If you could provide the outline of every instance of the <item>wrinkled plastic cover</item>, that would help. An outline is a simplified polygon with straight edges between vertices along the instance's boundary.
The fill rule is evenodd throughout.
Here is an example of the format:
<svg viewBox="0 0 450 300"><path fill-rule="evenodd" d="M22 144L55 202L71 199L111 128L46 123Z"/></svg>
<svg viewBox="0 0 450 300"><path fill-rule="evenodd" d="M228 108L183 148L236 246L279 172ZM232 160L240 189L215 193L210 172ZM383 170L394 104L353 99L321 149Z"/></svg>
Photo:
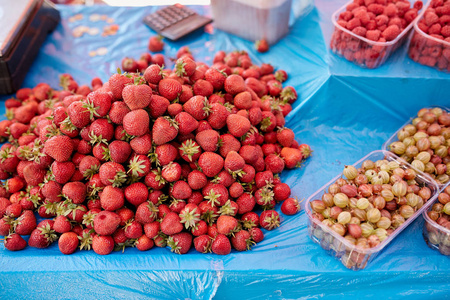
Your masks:
<svg viewBox="0 0 450 300"><path fill-rule="evenodd" d="M384 299L408 296L412 299L445 298L450 294L450 264L448 258L428 248L422 237L423 218L419 218L404 231L364 270L356 272L347 269L308 238L305 212L292 216L282 216L282 227L269 232L265 231L265 239L250 251L242 253L234 251L228 256L198 254L193 248L187 255L174 255L166 248L155 248L147 252L130 249L103 257L91 251L77 252L67 257L60 253L56 244L45 250L29 248L17 253L9 252L0 245L0 285L2 298L59 298L63 299L98 298L209 299L215 295L215 299L265 299L269 298L306 299L326 297ZM283 172L282 179L291 186L293 195L301 199L306 198L343 170L344 165L353 163L371 151L381 148L384 141L422 107L437 105L449 106L450 75L415 63L401 49L380 68L375 70L362 69L330 53L328 45L333 28L330 20L332 13L346 1L316 0L316 8L307 16L293 25L290 35L274 45L267 54L256 54L252 43L219 31L212 33L198 32L178 42L167 42L163 54L173 58L181 45L189 45L196 59L210 63L216 50L246 49L256 63L269 62L276 67L287 71L290 77L286 84L294 86L299 92L299 98L287 120L287 126L293 129L299 142L310 144L315 152L301 169ZM61 24L44 44L25 81L23 87L31 87L42 81L48 82L56 89L59 73L71 73L80 84L89 84L94 75L106 80L115 71L124 55L136 58L146 51L148 38L154 33L141 23L143 16L153 11L153 8L69 7L59 6L63 19ZM101 27L106 23L89 22L91 13L106 14L121 26L117 36L102 37L85 35L78 39L71 38L71 30L80 24ZM87 52L106 46L109 52L106 56L89 57ZM78 13L83 13L84 20L69 24L68 18ZM210 13L206 7L192 7L200 13Z"/></svg>

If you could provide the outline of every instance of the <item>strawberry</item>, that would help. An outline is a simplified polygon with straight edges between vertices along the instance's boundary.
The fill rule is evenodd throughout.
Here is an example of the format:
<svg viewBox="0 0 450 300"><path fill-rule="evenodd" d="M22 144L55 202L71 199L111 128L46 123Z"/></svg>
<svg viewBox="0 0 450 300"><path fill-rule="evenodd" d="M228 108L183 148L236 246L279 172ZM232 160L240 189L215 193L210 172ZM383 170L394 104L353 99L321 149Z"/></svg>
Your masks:
<svg viewBox="0 0 450 300"><path fill-rule="evenodd" d="M79 244L79 242L78 235L74 232L64 232L60 237L58 243L59 249L62 253L67 255L75 252Z"/></svg>
<svg viewBox="0 0 450 300"><path fill-rule="evenodd" d="M136 214L136 221L144 225L148 223L152 223L157 218L158 208L151 202L143 202L137 207Z"/></svg>
<svg viewBox="0 0 450 300"><path fill-rule="evenodd" d="M158 164L163 166L168 164L173 161L175 161L178 156L178 151L176 147L170 144L164 144L156 147L155 151L156 159Z"/></svg>
<svg viewBox="0 0 450 300"><path fill-rule="evenodd" d="M155 238L158 234L160 230L160 224L158 221L154 221L154 222L144 224L144 231L146 236L151 239Z"/></svg>
<svg viewBox="0 0 450 300"><path fill-rule="evenodd" d="M273 187L274 197L274 198L277 202L282 201L286 199L290 196L291 191L289 186L287 184L283 183L278 183Z"/></svg>
<svg viewBox="0 0 450 300"><path fill-rule="evenodd" d="M55 232L59 233L63 233L71 231L72 227L72 226L69 220L66 216L62 215L55 217L55 222L53 226Z"/></svg>
<svg viewBox="0 0 450 300"><path fill-rule="evenodd" d="M165 60L164 55L157 53L159 54L156 54L152 55L152 62L150 63L155 64L159 66L162 67L165 65Z"/></svg>
<svg viewBox="0 0 450 300"><path fill-rule="evenodd" d="M158 87L158 91L161 96L166 98L170 101L172 101L176 99L181 93L182 92L182 88L181 84L177 81L173 79L167 78L168 79L163 79L159 82Z"/></svg>
<svg viewBox="0 0 450 300"><path fill-rule="evenodd" d="M184 111L188 113L197 120L202 120L206 119L209 114L210 110L210 106L208 100L203 96L194 96L188 100L183 106Z"/></svg>
<svg viewBox="0 0 450 300"><path fill-rule="evenodd" d="M261 213L260 218L260 226L268 230L271 230L275 228L280 226L280 219L279 215L276 211L272 210L266 210Z"/></svg>
<svg viewBox="0 0 450 300"><path fill-rule="evenodd" d="M219 152L221 156L226 157L227 155L230 151L234 151L238 152L241 146L241 144L235 137L230 134L225 134L220 137L222 144L219 149Z"/></svg>
<svg viewBox="0 0 450 300"><path fill-rule="evenodd" d="M195 190L202 189L207 183L207 179L205 175L201 172L196 170L194 170L188 174L188 183L191 188Z"/></svg>
<svg viewBox="0 0 450 300"><path fill-rule="evenodd" d="M112 103L111 108L109 112L109 117L114 124L123 124L123 120L126 114L130 112L130 110L126 104L122 101L116 101Z"/></svg>
<svg viewBox="0 0 450 300"><path fill-rule="evenodd" d="M5 238L4 242L5 248L11 251L18 251L23 249L26 247L27 243L19 234L15 233L8 234Z"/></svg>
<svg viewBox="0 0 450 300"><path fill-rule="evenodd" d="M125 236L130 239L136 239L143 235L143 231L142 226L139 222L135 221L131 221L125 225Z"/></svg>
<svg viewBox="0 0 450 300"><path fill-rule="evenodd" d="M107 255L111 253L113 251L114 247L114 241L112 237L108 235L96 235L93 237L92 244L92 248L94 252L100 255Z"/></svg>
<svg viewBox="0 0 450 300"><path fill-rule="evenodd" d="M174 252L178 254L185 254L190 250L192 243L192 237L191 233L183 232L181 233L174 234L168 237L167 242L167 246L169 246L170 247L172 252Z"/></svg>
<svg viewBox="0 0 450 300"><path fill-rule="evenodd" d="M264 239L264 235L261 229L256 227L249 229L249 234L250 232L251 237L255 243L259 243L260 242Z"/></svg>
<svg viewBox="0 0 450 300"><path fill-rule="evenodd" d="M224 88L226 92L232 94L230 95L235 95L239 93L244 92L246 89L245 83L243 78L239 75L234 74L229 76L225 79L224 86Z"/></svg>
<svg viewBox="0 0 450 300"><path fill-rule="evenodd" d="M148 131L150 121L148 113L142 109L138 109L129 112L124 116L123 121L123 125L125 130L129 135L136 136L141 136L147 133Z"/></svg>
<svg viewBox="0 0 450 300"><path fill-rule="evenodd" d="M219 155L213 152L205 152L200 155L200 156L198 160L198 164L201 168L204 174L209 177L213 177L219 173L222 169L224 164L224 162L223 158Z"/></svg>
<svg viewBox="0 0 450 300"><path fill-rule="evenodd" d="M100 166L99 173L100 178L103 185L108 186L106 185L120 186L126 181L126 177L125 168L120 164L113 162L106 162Z"/></svg>
<svg viewBox="0 0 450 300"><path fill-rule="evenodd" d="M214 130L206 130L199 132L196 136L196 141L201 147L204 151L214 152L218 149L220 137L218 132Z"/></svg>
<svg viewBox="0 0 450 300"><path fill-rule="evenodd" d="M238 198L243 194L244 190L244 189L241 183L237 182L235 182L231 184L229 188L229 193L232 198Z"/></svg>
<svg viewBox="0 0 450 300"><path fill-rule="evenodd" d="M211 248L212 240L210 236L206 234L205 234L195 237L194 240L194 246L196 250L197 251L201 253L207 253L211 252Z"/></svg>
<svg viewBox="0 0 450 300"><path fill-rule="evenodd" d="M248 212L252 211L255 206L256 202L255 198L250 194L246 193L243 193L236 201L236 202L238 205L238 214L244 214Z"/></svg>
<svg viewBox="0 0 450 300"><path fill-rule="evenodd" d="M101 211L95 216L94 221L94 229L97 234L104 235L110 235L114 233L114 232L118 227L121 221L120 217L116 213L109 211Z"/></svg>
<svg viewBox="0 0 450 300"><path fill-rule="evenodd" d="M148 199L148 195L149 193L147 188L144 183L139 182L134 182L136 183L131 184L125 188L124 193L126 200L130 203L136 207L141 206L139 205L143 203Z"/></svg>
<svg viewBox="0 0 450 300"><path fill-rule="evenodd" d="M152 147L152 142L151 135L149 134L144 134L144 135L137 137L134 138L130 141L129 146L130 144L132 150L137 154L144 155L148 154L151 151ZM111 150L110 148L110 152L111 154Z"/></svg>
<svg viewBox="0 0 450 300"><path fill-rule="evenodd" d="M244 160L238 153L234 151L230 151L227 155L224 162L224 166L225 170L226 170L235 177L239 175L241 174L239 174L242 170L245 164Z"/></svg>
<svg viewBox="0 0 450 300"><path fill-rule="evenodd" d="M129 161L127 174L128 172L131 176L133 178L145 177L150 171L151 167L151 163L150 160L147 156L143 155L134 155Z"/></svg>
<svg viewBox="0 0 450 300"><path fill-rule="evenodd" d="M153 118L157 118L161 116L163 116L170 104L170 102L167 98L157 95L153 95L151 101L149 105L150 115Z"/></svg>
<svg viewBox="0 0 450 300"><path fill-rule="evenodd" d="M161 145L166 143L172 140L177 136L178 132L178 123L174 120L169 117L159 117L154 123L152 128L153 142L157 145Z"/></svg>
<svg viewBox="0 0 450 300"><path fill-rule="evenodd" d="M227 123L228 129L231 134L236 137L241 137L249 131L251 126L250 121L246 118L236 114L232 114L227 117Z"/></svg>
<svg viewBox="0 0 450 300"><path fill-rule="evenodd" d="M243 145L239 150L239 155L244 159L245 163L250 164L254 164L258 159L258 154L257 149L255 146L247 145Z"/></svg>
<svg viewBox="0 0 450 300"><path fill-rule="evenodd" d="M44 145L44 152L54 159L58 162L65 162L70 160L73 149L73 145L71 139L67 136L62 135L58 135L51 138L46 141Z"/></svg>
<svg viewBox="0 0 450 300"><path fill-rule="evenodd" d="M170 191L170 196L172 196L174 198L184 200L188 199L191 196L192 192L192 191L190 187L187 182L183 181L176 181L172 187Z"/></svg>
<svg viewBox="0 0 450 300"><path fill-rule="evenodd" d="M129 158L132 150L130 144L124 141L114 140L108 147L109 153L110 159L111 157L112 162L120 164L125 163Z"/></svg>
<svg viewBox="0 0 450 300"><path fill-rule="evenodd" d="M174 162L172 162L167 165L163 167L161 174L161 175L165 181L170 182L174 182L180 179L181 175L181 167L178 163Z"/></svg>
<svg viewBox="0 0 450 300"><path fill-rule="evenodd" d="M151 84L158 84L163 78L163 68L161 67L156 64L152 64L145 70L144 74L144 78L146 81L147 82Z"/></svg>
<svg viewBox="0 0 450 300"><path fill-rule="evenodd" d="M180 77L186 76L188 77L192 75L195 71L196 67L196 65L195 61L190 58L185 56L180 58L176 61L175 68L175 73Z"/></svg>
<svg viewBox="0 0 450 300"><path fill-rule="evenodd" d="M28 165L23 169L23 174L28 186L36 186L43 182L47 171L36 163L32 163Z"/></svg>
<svg viewBox="0 0 450 300"><path fill-rule="evenodd" d="M80 101L76 101L72 103L71 103L67 109L67 111L68 117L71 123L72 124L78 128L82 128L89 124L91 118L89 110L87 108L86 104Z"/></svg>
<svg viewBox="0 0 450 300"><path fill-rule="evenodd" d="M234 248L238 251L243 251L250 250L252 245L256 244L255 243L251 238L250 234L248 231L244 230L240 230L232 237L231 238L231 242Z"/></svg>
<svg viewBox="0 0 450 300"><path fill-rule="evenodd" d="M22 235L29 235L35 229L37 225L36 218L31 210L26 210L24 211L23 211L19 218L17 220L17 224L15 230L16 233Z"/></svg>
<svg viewBox="0 0 450 300"><path fill-rule="evenodd" d="M154 245L154 241L146 236L147 235L141 235L143 236L139 237L136 243L136 248L140 251L146 251L151 249Z"/></svg>
<svg viewBox="0 0 450 300"><path fill-rule="evenodd" d="M226 255L230 253L231 251L231 245L229 239L223 234L218 234L214 239L212 243L211 248L212 252L219 255Z"/></svg>
<svg viewBox="0 0 450 300"><path fill-rule="evenodd" d="M284 147L291 147L292 144L294 140L295 135L293 131L291 129L283 127L284 128L280 128L277 133L277 141Z"/></svg>
<svg viewBox="0 0 450 300"><path fill-rule="evenodd" d="M284 170L285 164L283 160L280 156L273 154L269 154L264 160L266 167L266 169L271 171L273 174L280 173Z"/></svg>
<svg viewBox="0 0 450 300"><path fill-rule="evenodd" d="M57 236L51 225L48 223L45 225L39 226L31 232L30 239L29 237L28 244L29 246L37 248L46 248L57 239Z"/></svg>
<svg viewBox="0 0 450 300"><path fill-rule="evenodd" d="M114 211L120 208L124 205L124 194L122 190L122 189L109 185L103 189L103 190L100 196L100 200L102 208L105 210L110 211Z"/></svg>
<svg viewBox="0 0 450 300"><path fill-rule="evenodd" d="M162 42L163 37L159 35L155 36L151 36L148 43L148 47L149 51L154 52L160 52L162 51L164 46L164 42Z"/></svg>
<svg viewBox="0 0 450 300"><path fill-rule="evenodd" d="M63 186L62 193L66 199L70 200L71 202L75 204L79 204L83 203L86 197L87 193L86 187L84 183L80 182L68 182Z"/></svg>
<svg viewBox="0 0 450 300"><path fill-rule="evenodd" d="M221 215L217 220L217 229L219 233L219 234L230 235L234 234L238 229L238 223L237 219L231 216L223 215Z"/></svg>
<svg viewBox="0 0 450 300"><path fill-rule="evenodd" d="M0 197L0 217L1 217L5 214L6 210L7 207L11 204L10 200L6 199L8 198Z"/></svg>
<svg viewBox="0 0 450 300"><path fill-rule="evenodd" d="M268 51L269 50L269 46L267 41L264 39L262 39L255 42L255 48L258 52L263 53Z"/></svg>
<svg viewBox="0 0 450 300"><path fill-rule="evenodd" d="M234 96L234 105L235 105L237 109L250 109L252 106L252 98L251 94L247 91L245 91L240 93L239 93Z"/></svg>
<svg viewBox="0 0 450 300"><path fill-rule="evenodd" d="M111 90L113 97L117 100L121 99L122 97L122 92L125 86L131 84L133 84L133 79L129 77L124 74L115 74L111 76L108 82L109 84L109 89Z"/></svg>
<svg viewBox="0 0 450 300"><path fill-rule="evenodd" d="M194 95L198 95L208 97L213 94L214 90L214 88L212 84L208 81L201 79L200 79L196 81L193 86L193 91Z"/></svg>
<svg viewBox="0 0 450 300"><path fill-rule="evenodd" d="M161 230L164 234L169 235L173 235L179 233L183 230L183 226L181 222L181 220L178 214L174 212L169 212L163 219L161 223Z"/></svg>
<svg viewBox="0 0 450 300"><path fill-rule="evenodd" d="M303 158L300 150L296 148L294 148L284 147L281 151L281 156L283 159L286 167L289 168L293 168L299 166Z"/></svg>
<svg viewBox="0 0 450 300"><path fill-rule="evenodd" d="M122 93L122 97L124 101L131 110L141 109L146 107L150 104L152 95L152 89L148 85L136 83L137 84L128 85L123 89Z"/></svg>
<svg viewBox="0 0 450 300"><path fill-rule="evenodd" d="M137 66L137 62L132 58L126 57L124 58L123 58L121 63L122 67L122 71L123 70L126 72L134 72L136 71L138 67Z"/></svg>
<svg viewBox="0 0 450 300"><path fill-rule="evenodd" d="M209 68L205 73L204 75L204 79L210 83L216 91L220 90L223 88L225 80L226 80L226 74L223 72L215 68Z"/></svg>
<svg viewBox="0 0 450 300"><path fill-rule="evenodd" d="M300 205L297 199L293 198L288 198L282 203L281 208L281 210L283 214L288 215L293 215L300 211Z"/></svg>
<svg viewBox="0 0 450 300"><path fill-rule="evenodd" d="M193 98L193 91L190 85L184 85L183 83L182 87L182 91L179 97L179 101L182 105L183 104L188 101L192 96Z"/></svg>

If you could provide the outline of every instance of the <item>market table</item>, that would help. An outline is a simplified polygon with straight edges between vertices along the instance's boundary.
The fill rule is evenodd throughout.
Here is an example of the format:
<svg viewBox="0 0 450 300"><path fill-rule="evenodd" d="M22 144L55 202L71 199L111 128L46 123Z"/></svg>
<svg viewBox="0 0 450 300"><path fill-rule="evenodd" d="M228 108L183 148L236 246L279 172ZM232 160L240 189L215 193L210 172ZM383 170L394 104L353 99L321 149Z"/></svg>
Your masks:
<svg viewBox="0 0 450 300"><path fill-rule="evenodd" d="M265 239L250 251L239 253L233 250L230 255L199 254L193 248L187 255L175 255L166 248L155 248L147 252L140 252L135 248L101 257L92 251L79 251L69 256L61 255L56 242L48 249L41 250L28 247L23 251L15 253L0 247L0 295L2 299L18 298L99 299L121 298L194 299L225 299L233 297L237 299L354 297L384 299L400 297L419 298L446 298L450 293L450 259L427 247L422 237L423 220L421 216L403 232L364 270L355 272L347 269L307 237L307 215L303 211L295 216L282 216L282 227L265 233ZM168 57L175 57L177 49L183 45L189 45L196 59L210 63L215 51L247 50L255 63L269 62L277 68L286 70L290 76L286 84L294 86L299 92L299 98L287 120L287 127L292 128L300 141L310 144L314 151L313 155L301 169L283 172L282 179L291 186L293 195L305 199L340 172L345 164L351 164L369 152L380 148L390 135L421 108L430 105L450 105L450 75L418 64L407 57L406 50L401 49L381 67L375 70L362 69L330 53L328 45L333 28L330 18L332 13L346 1L316 0L316 7L308 16L294 22L290 34L264 54L256 53L252 43L210 27L178 42L167 42L164 53ZM141 23L142 17L156 8L119 8L102 6L84 7L59 6L63 21L43 46L29 73L23 86L31 87L42 81L47 82L57 89L59 73L70 73L81 84L88 84L95 75L105 80L114 73L123 57L128 56L136 58L146 51L148 38L154 33ZM84 25L102 27L107 23L89 21L89 16L95 13L109 15L120 27L117 35L104 37L86 35L74 39L71 34L75 26ZM108 50L107 56L89 57L88 52L105 46ZM74 22L67 21L71 16L81 13L84 19ZM208 7L194 7L198 12L209 14Z"/></svg>

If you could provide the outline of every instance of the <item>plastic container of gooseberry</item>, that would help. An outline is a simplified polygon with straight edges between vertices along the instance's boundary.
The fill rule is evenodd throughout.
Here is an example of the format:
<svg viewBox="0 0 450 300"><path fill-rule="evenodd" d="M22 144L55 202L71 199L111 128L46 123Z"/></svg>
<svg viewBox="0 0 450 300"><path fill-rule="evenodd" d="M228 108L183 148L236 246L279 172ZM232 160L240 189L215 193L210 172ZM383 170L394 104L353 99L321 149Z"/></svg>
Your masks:
<svg viewBox="0 0 450 300"><path fill-rule="evenodd" d="M335 28L331 38L330 47L331 51L336 54L359 66L371 69L377 68L386 62L389 57L408 40L409 34L417 19L420 18L426 7L422 8L415 20L410 23L394 40L386 42L376 42L356 34L338 24L339 16L342 12L346 11L346 7L355 1L351 0L332 14L332 21Z"/></svg>
<svg viewBox="0 0 450 300"><path fill-rule="evenodd" d="M387 238L376 247L365 249L356 246L335 232L329 227L320 221L314 218L310 203L314 200L323 198L321 197L337 179L342 178L343 174L338 175L308 198L305 204L305 210L308 217L308 235L314 242L318 244L330 255L341 261L344 266L354 271L365 269L397 236L421 214L428 209L437 197L439 192L439 188L436 183L430 180L429 176L421 172L416 172L416 180L420 187L428 187L431 191L431 195L430 199L398 228ZM359 168L365 160L372 160L373 162L384 159L398 162L400 166L405 169L412 169L410 165L391 152L382 150L377 150L372 152L353 164L354 167Z"/></svg>
<svg viewBox="0 0 450 300"><path fill-rule="evenodd" d="M382 146L382 150L389 151L390 151L390 145L394 142L399 141L398 134L406 125L412 124L412 120L417 117L416 113L413 117L409 118L409 120L404 123ZM446 182L442 183L438 181L433 178L430 179L433 181L435 181L439 188L443 188L446 185L450 183L450 180ZM450 113L450 109L446 107L442 106L433 106L429 107L424 107L429 109L436 108L440 108ZM417 172L418 170L413 167Z"/></svg>
<svg viewBox="0 0 450 300"><path fill-rule="evenodd" d="M437 198L430 206L428 210L423 213L423 217L425 221L423 228L423 236L425 241L430 248L439 251L442 255L450 256L450 230L440 225L434 221L428 216L428 212L431 211L433 203L438 203Z"/></svg>
<svg viewBox="0 0 450 300"><path fill-rule="evenodd" d="M421 16L414 25L414 31L410 38L408 50L409 57L414 61L420 64L445 72L450 72L450 42L436 38L424 32L419 28L418 23L424 17Z"/></svg>

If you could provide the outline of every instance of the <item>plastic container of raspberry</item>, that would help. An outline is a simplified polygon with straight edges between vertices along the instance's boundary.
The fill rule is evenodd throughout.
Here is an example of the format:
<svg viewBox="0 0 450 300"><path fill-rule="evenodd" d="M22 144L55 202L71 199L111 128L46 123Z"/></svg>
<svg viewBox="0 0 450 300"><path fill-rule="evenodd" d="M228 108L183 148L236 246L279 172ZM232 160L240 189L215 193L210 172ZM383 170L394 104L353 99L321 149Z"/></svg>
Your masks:
<svg viewBox="0 0 450 300"><path fill-rule="evenodd" d="M432 205L431 205L428 210L423 213L423 217L425 221L423 228L423 237L428 246L432 249L439 251L442 255L450 256L450 229L447 228L440 225L429 217L428 212L431 211ZM437 199L431 204L437 203L438 201Z"/></svg>
<svg viewBox="0 0 450 300"><path fill-rule="evenodd" d="M407 121L382 145L382 150L389 151L390 151L390 145L395 142L399 140L398 135L401 130L407 125L412 124L412 120L418 116L416 115L412 117ZM445 186L450 183L450 181L440 182L439 181L434 179L435 175L436 174L432 174L426 173L427 175L431 176L430 180L436 182L436 184L440 187L438 188L442 188ZM445 107L441 106L434 106L430 107L426 107L430 109L433 108L440 108L450 113L450 108Z"/></svg>
<svg viewBox="0 0 450 300"><path fill-rule="evenodd" d="M364 249L352 244L347 240L335 232L329 227L313 217L313 213L310 204L313 200L321 199L323 194L327 191L330 185L343 176L343 174L338 175L308 198L305 204L305 210L308 217L308 234L311 239L322 247L327 253L340 261L346 267L352 270L362 270L369 266L382 251L409 225L421 214L429 208L439 194L439 187L424 174L417 171L416 181L421 186L427 186L433 192L429 200L419 209L399 227L386 239L377 246L369 249ZM377 150L370 153L352 165L357 168L361 167L362 163L368 159L375 161L382 159L390 161L397 161L403 169L408 169L412 168L409 164L400 159L391 152L381 150Z"/></svg>
<svg viewBox="0 0 450 300"><path fill-rule="evenodd" d="M211 0L211 6L214 19L214 27L251 41L259 40L264 38L270 44L274 44L289 32L289 19L291 10L292 0Z"/></svg>
<svg viewBox="0 0 450 300"><path fill-rule="evenodd" d="M418 25L420 22L416 22L414 26L414 32L410 38L408 54L411 59L416 62L423 65L437 69L437 70L449 73L450 71L450 42L436 38L422 31ZM418 21L420 21L423 17L422 15Z"/></svg>
<svg viewBox="0 0 450 300"><path fill-rule="evenodd" d="M330 48L333 53L350 61L359 66L371 69L377 68L384 64L389 57L408 40L409 34L416 20L422 15L420 11L419 14L394 40L386 42L376 42L356 34L337 23L340 14L346 10L346 6L354 2L351 0L332 14L332 19L335 29L331 37ZM423 7L421 11L424 11Z"/></svg>

